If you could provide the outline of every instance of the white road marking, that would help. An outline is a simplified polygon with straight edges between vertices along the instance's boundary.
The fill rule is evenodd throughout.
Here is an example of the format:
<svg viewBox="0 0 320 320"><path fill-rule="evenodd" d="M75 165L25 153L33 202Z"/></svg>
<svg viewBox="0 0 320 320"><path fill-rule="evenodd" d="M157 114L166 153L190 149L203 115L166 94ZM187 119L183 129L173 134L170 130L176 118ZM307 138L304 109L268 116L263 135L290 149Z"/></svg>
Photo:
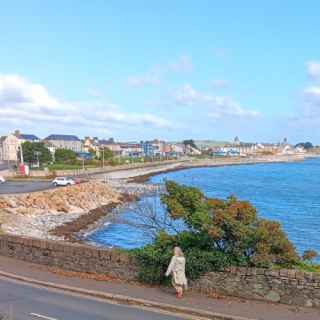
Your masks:
<svg viewBox="0 0 320 320"><path fill-rule="evenodd" d="M41 319L50 320L58 320L58 319L46 316L39 314L34 313L30 313L31 316L36 317Z"/></svg>

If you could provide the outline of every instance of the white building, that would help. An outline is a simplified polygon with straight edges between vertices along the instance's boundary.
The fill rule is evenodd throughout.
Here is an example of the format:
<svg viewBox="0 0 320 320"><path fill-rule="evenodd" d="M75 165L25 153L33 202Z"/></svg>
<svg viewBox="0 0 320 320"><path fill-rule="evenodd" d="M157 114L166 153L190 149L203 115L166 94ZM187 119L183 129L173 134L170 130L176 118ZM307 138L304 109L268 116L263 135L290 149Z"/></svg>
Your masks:
<svg viewBox="0 0 320 320"><path fill-rule="evenodd" d="M81 152L82 150L82 143L80 139L76 136L72 135L65 135L56 134L48 136L48 137L44 140L50 143L57 149L66 149L71 150L75 152Z"/></svg>

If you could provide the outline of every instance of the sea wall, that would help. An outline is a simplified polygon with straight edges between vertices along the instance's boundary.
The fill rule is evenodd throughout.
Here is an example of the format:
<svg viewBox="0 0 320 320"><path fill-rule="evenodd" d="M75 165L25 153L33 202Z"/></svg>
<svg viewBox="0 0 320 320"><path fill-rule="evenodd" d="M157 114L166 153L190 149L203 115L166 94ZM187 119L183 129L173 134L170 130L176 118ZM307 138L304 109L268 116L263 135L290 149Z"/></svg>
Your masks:
<svg viewBox="0 0 320 320"><path fill-rule="evenodd" d="M71 271L104 274L112 277L130 280L135 279L136 271L134 266L128 255L117 250L102 249L89 246L58 241L42 240L9 235L0 235L0 255L14 258L34 263L63 269Z"/></svg>
<svg viewBox="0 0 320 320"><path fill-rule="evenodd" d="M191 283L191 289L206 294L218 294L256 300L261 300L299 306L320 308L320 273L311 273L285 269L275 270L248 268L229 268L223 272L212 272ZM132 259L124 252L112 249L103 249L89 246L58 241L42 240L2 234L0 238L0 255L11 257L30 262L72 271L102 274L127 280L135 280L137 273L137 269Z"/></svg>
<svg viewBox="0 0 320 320"><path fill-rule="evenodd" d="M192 284L193 288L205 294L211 294L215 293L247 299L261 300L299 306L320 308L320 273L311 273L294 270L289 270L285 269L275 270L248 268L233 268L228 269L223 272L212 272L203 276Z"/></svg>

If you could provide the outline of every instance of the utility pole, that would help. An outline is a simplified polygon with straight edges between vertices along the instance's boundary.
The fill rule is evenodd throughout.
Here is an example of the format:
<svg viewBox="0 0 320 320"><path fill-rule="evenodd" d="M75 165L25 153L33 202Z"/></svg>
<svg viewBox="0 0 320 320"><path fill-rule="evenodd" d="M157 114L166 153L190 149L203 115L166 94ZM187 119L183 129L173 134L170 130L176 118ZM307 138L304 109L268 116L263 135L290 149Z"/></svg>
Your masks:
<svg viewBox="0 0 320 320"><path fill-rule="evenodd" d="M40 165L40 162L39 157L41 154L41 152L39 151L35 151L36 158L37 162L37 166L39 169Z"/></svg>
<svg viewBox="0 0 320 320"><path fill-rule="evenodd" d="M102 153L102 157L103 155L102 160L102 166L104 169L105 157L105 152L104 154L105 150L103 147Z"/></svg>

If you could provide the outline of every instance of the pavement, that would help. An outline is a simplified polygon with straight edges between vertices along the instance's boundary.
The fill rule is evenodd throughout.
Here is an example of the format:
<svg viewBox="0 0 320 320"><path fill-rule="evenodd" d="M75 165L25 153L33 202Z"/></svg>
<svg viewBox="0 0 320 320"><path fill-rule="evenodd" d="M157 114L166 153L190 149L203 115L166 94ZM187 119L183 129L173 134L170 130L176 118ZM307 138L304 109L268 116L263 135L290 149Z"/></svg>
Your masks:
<svg viewBox="0 0 320 320"><path fill-rule="evenodd" d="M95 279L90 279L86 275L68 272L53 272L54 269L22 261L18 261L14 259L0 256L0 276L4 273L9 273L18 277L24 277L38 281L54 283L54 286L64 286L78 290L90 291L93 295L102 297L104 295L115 300L123 300L130 304L139 304L139 302L144 301L143 305L149 305L155 307L159 305L160 310L164 306L171 306L171 309L186 310L185 314L191 313L192 310L198 310L208 314L218 314L228 315L227 318L218 317L210 319L238 319L275 320L320 320L320 309L305 308L255 301L247 301L242 299L232 298L217 298L209 297L193 292L188 292L183 299L176 300L172 288L152 287L145 286L135 283L130 283L118 280L107 280L99 281ZM0 296L2 296L4 290L0 284Z"/></svg>
<svg viewBox="0 0 320 320"><path fill-rule="evenodd" d="M7 181L5 182L0 184L0 194L11 194L26 193L40 191L50 189L55 187L50 183L52 182L44 181Z"/></svg>

